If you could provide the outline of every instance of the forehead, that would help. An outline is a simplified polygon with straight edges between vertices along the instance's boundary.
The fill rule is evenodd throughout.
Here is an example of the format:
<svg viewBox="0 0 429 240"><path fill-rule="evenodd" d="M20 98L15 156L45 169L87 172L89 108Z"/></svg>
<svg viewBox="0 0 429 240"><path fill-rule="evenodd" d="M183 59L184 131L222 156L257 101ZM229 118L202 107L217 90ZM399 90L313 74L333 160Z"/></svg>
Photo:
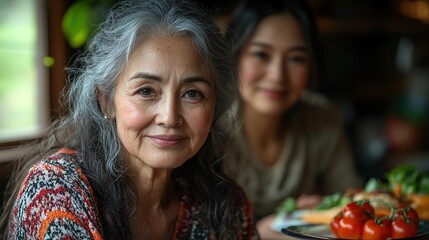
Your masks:
<svg viewBox="0 0 429 240"><path fill-rule="evenodd" d="M251 40L261 41L265 41L272 42L280 44L282 43L287 44L305 44L305 41L301 26L297 19L293 15L289 13L279 13L281 14L276 14L265 17L257 26Z"/></svg>
<svg viewBox="0 0 429 240"><path fill-rule="evenodd" d="M156 55L160 57L167 57L171 56L173 58L187 58L185 59L194 58L199 60L203 60L197 49L197 47L189 36L174 36L176 37L168 36L156 36L137 43L130 55L130 59L143 58ZM186 53L186 54L178 56L173 54Z"/></svg>
<svg viewBox="0 0 429 240"><path fill-rule="evenodd" d="M133 49L123 72L128 73L126 72L145 71L167 77L172 74L176 74L176 76L185 75L198 75L210 79L212 75L208 61L201 56L196 45L193 42L190 37L186 36L170 37L165 37L154 37L141 42Z"/></svg>

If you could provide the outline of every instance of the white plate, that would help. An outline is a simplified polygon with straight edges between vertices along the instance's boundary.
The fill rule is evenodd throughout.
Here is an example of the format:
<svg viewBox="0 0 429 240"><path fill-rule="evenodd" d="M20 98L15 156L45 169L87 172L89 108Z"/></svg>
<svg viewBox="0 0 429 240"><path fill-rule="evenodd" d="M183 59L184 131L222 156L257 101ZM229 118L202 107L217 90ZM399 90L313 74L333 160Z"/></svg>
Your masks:
<svg viewBox="0 0 429 240"><path fill-rule="evenodd" d="M276 215L276 217L272 223L271 228L276 231L281 232L283 228L286 228L290 226L294 226L308 224L301 220L301 216L306 212L309 210L297 210L290 213L280 212Z"/></svg>
<svg viewBox="0 0 429 240"><path fill-rule="evenodd" d="M303 225L290 226L286 227L281 230L286 235L302 239L338 239L333 236L330 230L329 225L320 225L307 224ZM421 240L429 240L429 222L425 221L420 221L418 234L414 237L406 239Z"/></svg>

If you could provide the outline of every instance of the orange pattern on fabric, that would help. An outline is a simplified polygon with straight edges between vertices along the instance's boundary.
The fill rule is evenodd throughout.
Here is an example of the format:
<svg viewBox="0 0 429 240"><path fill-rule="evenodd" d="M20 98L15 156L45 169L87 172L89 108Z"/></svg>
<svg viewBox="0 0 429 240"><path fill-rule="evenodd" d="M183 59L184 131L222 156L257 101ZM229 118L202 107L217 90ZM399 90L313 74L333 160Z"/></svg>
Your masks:
<svg viewBox="0 0 429 240"><path fill-rule="evenodd" d="M58 153L69 154L75 154L76 152L75 150L67 148L61 148L58 152Z"/></svg>
<svg viewBox="0 0 429 240"><path fill-rule="evenodd" d="M178 216L177 220L178 219L176 224L172 239L176 239L180 230L181 230L180 227L180 223L183 221L185 212L186 209L184 208L183 204L180 204L179 207Z"/></svg>
<svg viewBox="0 0 429 240"><path fill-rule="evenodd" d="M39 232L39 236L38 238L39 240L43 240L49 226L55 219L61 218L65 219L69 219L75 222L80 226L84 227L87 231L91 233L94 238L95 239L100 240L102 239L100 234L96 231L94 232L87 228L85 228L85 226L76 216L69 212L55 211L48 213L47 218L43 221Z"/></svg>

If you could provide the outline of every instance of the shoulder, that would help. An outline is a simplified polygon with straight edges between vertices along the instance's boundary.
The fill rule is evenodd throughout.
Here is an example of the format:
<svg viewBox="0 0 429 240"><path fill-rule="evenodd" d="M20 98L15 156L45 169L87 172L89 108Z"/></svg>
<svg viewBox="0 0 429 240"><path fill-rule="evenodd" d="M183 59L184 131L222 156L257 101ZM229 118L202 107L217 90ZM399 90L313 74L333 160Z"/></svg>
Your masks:
<svg viewBox="0 0 429 240"><path fill-rule="evenodd" d="M181 200L178 222L178 228L175 239L186 239L190 238L195 239L206 239L210 232L207 227L207 207L206 203L202 203L192 192L186 182L181 179L177 180L179 188ZM219 211L227 210L224 214L234 214L234 218L237 222L239 228L238 232L242 239L255 239L257 235L254 222L252 205L242 189L233 181L228 181L229 192L232 194L232 201L233 203L232 208L224 209L219 209ZM229 210L233 210L230 213Z"/></svg>
<svg viewBox="0 0 429 240"><path fill-rule="evenodd" d="M302 108L307 109L315 110L321 112L339 112L339 110L335 104L323 94L311 91L306 91L302 94L300 104Z"/></svg>
<svg viewBox="0 0 429 240"><path fill-rule="evenodd" d="M232 182L231 186L234 196L236 204L236 219L238 219L241 228L240 231L241 236L245 239L256 239L257 237L256 227L255 223L253 207L250 201L247 196L243 190L239 185L234 182Z"/></svg>
<svg viewBox="0 0 429 240"><path fill-rule="evenodd" d="M11 222L10 233L23 238L42 236L57 236L59 233L64 234L68 231L72 231L71 235L60 235L63 236L88 236L84 233L98 232L99 226L97 222L96 202L91 187L79 165L79 155L75 152L61 150L43 159L34 165L29 171L21 186L13 209L11 215Z"/></svg>
<svg viewBox="0 0 429 240"><path fill-rule="evenodd" d="M297 120L301 124L305 124L309 127L314 128L326 127L335 128L342 128L342 117L341 112L338 106L336 105L325 96L319 93L307 91L302 94L301 99L299 103L293 113L293 118Z"/></svg>
<svg viewBox="0 0 429 240"><path fill-rule="evenodd" d="M245 193L241 187L236 184L232 184L232 190L236 204L237 208L237 214L242 223L246 223L253 222L253 207L250 201Z"/></svg>
<svg viewBox="0 0 429 240"><path fill-rule="evenodd" d="M234 198L233 198L238 206L251 207L250 202L248 199L248 198L241 186L237 184L234 180L231 180L230 185L231 191L233 194Z"/></svg>
<svg viewBox="0 0 429 240"><path fill-rule="evenodd" d="M31 194L37 194L37 191L47 188L49 189L58 188L68 188L72 189L78 187L84 187L89 188L89 183L80 166L79 163L80 158L78 153L67 149L61 149L61 150L43 159L35 164L29 171L21 187L21 191L26 190L31 192Z"/></svg>
<svg viewBox="0 0 429 240"><path fill-rule="evenodd" d="M75 170L80 169L79 163L80 159L79 153L73 150L68 149L64 148L48 156L37 163L30 169L30 172L37 172L43 169L57 170L58 171L64 173L66 172L71 174ZM51 172L56 172L55 170Z"/></svg>

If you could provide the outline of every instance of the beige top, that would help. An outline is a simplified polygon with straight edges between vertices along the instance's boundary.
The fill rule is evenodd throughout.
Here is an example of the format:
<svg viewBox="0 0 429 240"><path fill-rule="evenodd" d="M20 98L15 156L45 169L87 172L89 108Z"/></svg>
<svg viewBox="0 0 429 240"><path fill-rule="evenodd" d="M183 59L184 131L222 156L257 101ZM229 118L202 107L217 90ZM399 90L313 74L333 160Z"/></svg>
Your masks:
<svg viewBox="0 0 429 240"><path fill-rule="evenodd" d="M229 159L225 161L225 171L241 185L254 205L254 210L257 217L261 217L274 212L286 197L290 196L297 197L302 194L331 194L337 191L343 191L350 187L359 187L363 183L354 168L351 154L348 143L343 132L340 112L329 103L327 99L318 94L308 92L303 94L301 102L287 114L286 141L279 159L273 166L267 166L253 156L249 145L242 131L237 134L237 143Z"/></svg>

